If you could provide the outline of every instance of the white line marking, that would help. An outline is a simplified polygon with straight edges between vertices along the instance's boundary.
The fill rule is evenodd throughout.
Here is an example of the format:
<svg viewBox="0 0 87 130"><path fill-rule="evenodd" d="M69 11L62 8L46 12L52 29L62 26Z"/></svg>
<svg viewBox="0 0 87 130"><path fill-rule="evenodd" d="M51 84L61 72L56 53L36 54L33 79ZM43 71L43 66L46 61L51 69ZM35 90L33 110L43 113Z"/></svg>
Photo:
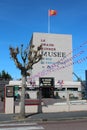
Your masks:
<svg viewBox="0 0 87 130"><path fill-rule="evenodd" d="M8 126L21 126L26 125L24 126L29 125L37 125L37 123L13 123L9 124L0 124L1 127Z"/></svg>
<svg viewBox="0 0 87 130"><path fill-rule="evenodd" d="M26 123L22 122L24 123L16 123L4 124L0 124L0 130L40 130L45 129L43 127L38 125L37 123L32 123L34 122L30 123ZM8 129L8 127L9 127L9 128Z"/></svg>
<svg viewBox="0 0 87 130"><path fill-rule="evenodd" d="M45 129L41 126L28 126L30 127L26 126L28 127L20 127L8 128L0 128L0 130L40 130Z"/></svg>

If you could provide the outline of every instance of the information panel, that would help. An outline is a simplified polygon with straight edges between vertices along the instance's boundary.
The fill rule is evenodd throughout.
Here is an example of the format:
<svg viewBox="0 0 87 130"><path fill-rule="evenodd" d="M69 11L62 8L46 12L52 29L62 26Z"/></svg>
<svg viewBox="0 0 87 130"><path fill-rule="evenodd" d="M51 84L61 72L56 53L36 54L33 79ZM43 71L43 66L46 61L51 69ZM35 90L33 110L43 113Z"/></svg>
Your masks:
<svg viewBox="0 0 87 130"><path fill-rule="evenodd" d="M14 86L6 86L6 97L14 97Z"/></svg>
<svg viewBox="0 0 87 130"><path fill-rule="evenodd" d="M40 78L39 79L39 86L42 87L54 87L54 78L46 77L42 77Z"/></svg>

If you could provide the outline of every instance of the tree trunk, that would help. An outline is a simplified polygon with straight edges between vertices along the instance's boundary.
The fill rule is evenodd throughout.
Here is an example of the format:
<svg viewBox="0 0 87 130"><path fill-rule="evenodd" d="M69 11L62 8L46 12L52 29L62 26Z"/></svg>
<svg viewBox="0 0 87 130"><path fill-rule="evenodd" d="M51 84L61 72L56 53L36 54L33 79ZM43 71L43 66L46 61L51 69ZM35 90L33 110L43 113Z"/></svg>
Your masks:
<svg viewBox="0 0 87 130"><path fill-rule="evenodd" d="M20 118L25 118L25 95L26 83L26 76L24 75L22 75L22 86L21 90L22 88L21 93L21 100L20 113Z"/></svg>
<svg viewBox="0 0 87 130"><path fill-rule="evenodd" d="M40 87L39 89L39 102L38 109L38 113L42 113L42 106L41 104L42 100L41 102L42 98L42 91Z"/></svg>

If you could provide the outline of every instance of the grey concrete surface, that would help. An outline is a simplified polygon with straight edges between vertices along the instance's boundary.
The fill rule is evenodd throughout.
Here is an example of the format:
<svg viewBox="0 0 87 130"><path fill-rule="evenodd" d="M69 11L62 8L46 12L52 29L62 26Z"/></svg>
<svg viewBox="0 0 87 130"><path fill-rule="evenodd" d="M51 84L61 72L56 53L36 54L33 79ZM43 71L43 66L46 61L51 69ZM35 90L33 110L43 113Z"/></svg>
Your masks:
<svg viewBox="0 0 87 130"><path fill-rule="evenodd" d="M72 119L70 120L74 119L72 120L80 119L87 119L87 111L83 111L77 112L78 111L74 112L66 112L52 113L42 113L30 114L26 114L26 118L24 119L19 119L17 118L18 114L0 114L0 123L4 122L3 123L9 122L7 123L12 122L22 122L20 121L30 122L35 121L35 122L50 121L66 120L68 120Z"/></svg>

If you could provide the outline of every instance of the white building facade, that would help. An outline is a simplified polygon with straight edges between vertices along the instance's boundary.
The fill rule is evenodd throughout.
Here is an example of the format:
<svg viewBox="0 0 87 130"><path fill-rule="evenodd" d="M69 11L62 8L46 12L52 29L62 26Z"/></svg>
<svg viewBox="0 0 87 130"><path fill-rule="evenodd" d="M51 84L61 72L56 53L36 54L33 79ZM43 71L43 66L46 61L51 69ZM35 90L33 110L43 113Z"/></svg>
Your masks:
<svg viewBox="0 0 87 130"><path fill-rule="evenodd" d="M40 77L54 77L55 79L55 81L61 80L68 81L72 81L73 77L72 78L73 66L71 65L72 63L72 36L70 35L53 34L46 33L33 33L32 40L31 39L31 44L34 44L35 46L36 47L40 45L42 45L42 52L41 52L43 56L43 59L38 63L34 65L32 72L33 79L37 80L39 76Z"/></svg>

